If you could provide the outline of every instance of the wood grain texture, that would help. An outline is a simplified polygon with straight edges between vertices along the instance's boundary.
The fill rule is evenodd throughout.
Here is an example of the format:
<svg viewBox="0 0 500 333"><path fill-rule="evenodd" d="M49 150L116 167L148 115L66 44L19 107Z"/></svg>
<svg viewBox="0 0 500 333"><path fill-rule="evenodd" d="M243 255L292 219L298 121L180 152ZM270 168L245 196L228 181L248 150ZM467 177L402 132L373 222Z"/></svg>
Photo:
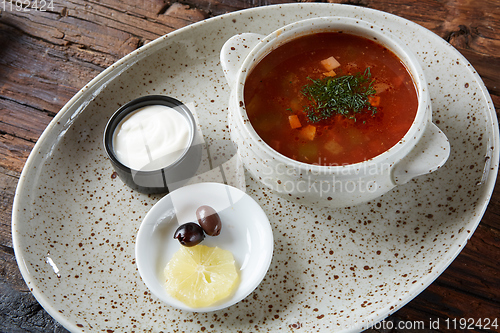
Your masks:
<svg viewBox="0 0 500 333"><path fill-rule="evenodd" d="M25 12L0 10L0 185L2 190L0 204L0 332L65 332L63 328L49 317L29 293L18 270L13 252L10 226L12 203L19 175L32 148L50 121L71 97L100 72L130 52L162 35L201 20L237 10L258 6L297 1L259 0L187 0L180 2L161 0L54 0L54 10ZM500 314L500 185L497 185L488 208L479 226L463 251L444 273L422 293L387 319L394 324L403 321L422 321L428 324L430 319L444 321L451 318L492 318ZM429 29L447 41L465 56L479 73L490 93L498 115L500 110L500 13L498 0L421 0L398 1L394 0L352 0L348 1L328 1L378 9L404 17ZM432 330L426 325L427 332L452 332L441 325L439 330ZM389 330L373 329L378 332L411 332L398 329ZM477 328L473 331L488 332Z"/></svg>

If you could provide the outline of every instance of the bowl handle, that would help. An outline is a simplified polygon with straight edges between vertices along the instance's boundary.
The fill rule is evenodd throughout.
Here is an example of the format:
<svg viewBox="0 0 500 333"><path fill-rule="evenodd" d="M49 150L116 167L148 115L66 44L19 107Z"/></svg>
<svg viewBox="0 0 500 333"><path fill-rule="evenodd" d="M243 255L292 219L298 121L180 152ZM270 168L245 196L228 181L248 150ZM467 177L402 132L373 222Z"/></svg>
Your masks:
<svg viewBox="0 0 500 333"><path fill-rule="evenodd" d="M242 33L234 36L227 40L221 49L220 58L221 65L225 76L228 83L231 88L234 87L238 73L244 60L248 54L258 42L264 38L265 36L253 33Z"/></svg>
<svg viewBox="0 0 500 333"><path fill-rule="evenodd" d="M414 148L410 152L410 153L394 166L392 170L392 177L393 181L396 185L405 184L413 178L422 175L430 173L440 168L448 159L450 152L450 145L448 140L444 133L433 123L429 122L422 137Z"/></svg>

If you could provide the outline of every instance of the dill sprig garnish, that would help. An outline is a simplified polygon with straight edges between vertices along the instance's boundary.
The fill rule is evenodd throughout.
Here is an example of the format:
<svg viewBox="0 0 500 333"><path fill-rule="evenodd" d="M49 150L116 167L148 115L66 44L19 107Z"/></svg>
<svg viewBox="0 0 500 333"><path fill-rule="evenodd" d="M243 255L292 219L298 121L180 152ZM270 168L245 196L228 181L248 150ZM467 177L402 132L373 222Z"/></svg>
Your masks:
<svg viewBox="0 0 500 333"><path fill-rule="evenodd" d="M370 105L368 98L376 93L372 85L373 81L371 78L370 68L368 67L363 74L359 73L352 75L345 75L338 77L328 77L316 80L307 78L313 82L303 87L302 94L309 99L310 105L304 107L304 111L311 122L315 123L329 118L333 115L340 114L355 120L356 118L355 114L364 110L371 111L373 116L376 112L376 107Z"/></svg>

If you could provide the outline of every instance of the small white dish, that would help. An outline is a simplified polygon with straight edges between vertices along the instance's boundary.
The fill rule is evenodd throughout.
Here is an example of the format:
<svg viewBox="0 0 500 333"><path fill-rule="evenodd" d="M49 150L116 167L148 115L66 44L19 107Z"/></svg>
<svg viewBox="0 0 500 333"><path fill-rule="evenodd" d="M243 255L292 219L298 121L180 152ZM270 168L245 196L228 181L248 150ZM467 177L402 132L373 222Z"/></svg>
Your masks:
<svg viewBox="0 0 500 333"><path fill-rule="evenodd" d="M271 226L265 213L255 200L237 188L218 183L200 183L180 188L168 194L155 204L145 217L138 231L135 250L138 269L141 277L146 285L153 294L168 305L180 309L196 312L206 312L218 310L234 304L245 298L260 284L268 269L272 258L274 242ZM222 221L222 229L220 235L213 237L207 235L201 244L213 247L217 246L222 249L229 250L234 256L240 279L236 291L229 297L208 307L193 308L170 296L164 288L163 275L164 268L175 252L182 246L177 240L173 238L175 230L182 224L189 222L196 222L196 209L203 205L209 205L217 211Z"/></svg>
<svg viewBox="0 0 500 333"><path fill-rule="evenodd" d="M403 18L368 8L328 3L295 3L259 7L231 13L190 25L146 45L104 71L77 94L57 115L38 140L19 179L12 211L12 241L20 271L30 291L51 316L71 332L151 332L197 332L204 326L213 333L254 332L256 326L263 332L285 331L300 324L300 332L360 332L402 308L435 280L465 247L481 220L495 186L499 161L499 127L494 105L480 77L471 65L458 51L432 32ZM226 119L229 94L219 60L220 48L228 38L239 32L269 33L285 24L308 18L330 15L366 18L405 40L422 62L432 99L434 120L450 140L451 157L440 170L396 188L377 200L346 209L321 208L297 204L279 197L245 172L245 191L260 204L272 224L275 243L270 273L252 295L228 311L200 314L172 308L160 301L153 301L137 272L134 242L139 226L149 210L160 199L132 191L117 178L102 147L102 133L115 108L133 98L158 92L181 99L194 110L205 141L217 156L230 143ZM221 173L214 169L213 179L222 182ZM214 166L225 167L218 159Z"/></svg>

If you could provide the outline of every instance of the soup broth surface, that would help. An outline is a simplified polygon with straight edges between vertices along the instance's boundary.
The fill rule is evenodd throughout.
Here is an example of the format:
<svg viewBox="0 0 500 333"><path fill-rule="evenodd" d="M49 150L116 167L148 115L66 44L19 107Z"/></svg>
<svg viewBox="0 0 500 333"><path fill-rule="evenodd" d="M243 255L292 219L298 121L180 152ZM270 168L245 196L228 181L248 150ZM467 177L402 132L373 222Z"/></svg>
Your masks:
<svg viewBox="0 0 500 333"><path fill-rule="evenodd" d="M368 160L384 152L393 146L406 134L416 115L418 100L413 80L403 63L388 49L368 39L340 32L314 34L298 38L278 47L260 61L247 77L244 92L245 106L250 122L260 137L269 145L283 155L301 162L323 165L344 165ZM313 80L331 80L355 75L365 75L366 81L364 85L373 93L365 98L366 106L358 113L333 114L319 121L308 116L307 108L318 104L304 96L304 87L312 84Z"/></svg>

